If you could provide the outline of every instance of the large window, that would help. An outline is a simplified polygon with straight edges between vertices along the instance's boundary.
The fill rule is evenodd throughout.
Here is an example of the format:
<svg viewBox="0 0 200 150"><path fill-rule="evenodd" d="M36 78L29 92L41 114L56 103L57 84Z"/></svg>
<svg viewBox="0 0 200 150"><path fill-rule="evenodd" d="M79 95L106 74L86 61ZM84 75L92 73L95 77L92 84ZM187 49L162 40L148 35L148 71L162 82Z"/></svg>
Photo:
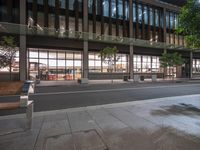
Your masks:
<svg viewBox="0 0 200 150"><path fill-rule="evenodd" d="M102 3L103 7L103 11L104 9L103 15L109 17L109 0L103 0L103 5Z"/></svg>
<svg viewBox="0 0 200 150"><path fill-rule="evenodd" d="M138 8L138 22L141 23L142 23L142 15L143 17L142 11L142 7L139 3Z"/></svg>
<svg viewBox="0 0 200 150"><path fill-rule="evenodd" d="M109 67L107 62L101 60L101 56L100 58L99 53L91 52L89 54L89 72L109 72ZM128 71L127 67L128 69L128 55L124 54L118 54L117 53L116 58L118 58L118 60L114 66L114 71L112 72L126 72Z"/></svg>
<svg viewBox="0 0 200 150"><path fill-rule="evenodd" d="M144 19L144 23L147 24L148 24L148 10L147 6L144 6L144 13L143 11Z"/></svg>
<svg viewBox="0 0 200 150"><path fill-rule="evenodd" d="M193 59L193 73L200 73L200 59Z"/></svg>
<svg viewBox="0 0 200 150"><path fill-rule="evenodd" d="M56 7L55 6L55 0L48 0L49 7L50 6Z"/></svg>
<svg viewBox="0 0 200 150"><path fill-rule="evenodd" d="M159 57L157 56L146 56L138 55L134 55L133 61L134 67L134 72L137 73L157 73L162 72L162 68L161 70L160 65Z"/></svg>
<svg viewBox="0 0 200 150"><path fill-rule="evenodd" d="M80 78L81 78L81 61L82 57L81 52L66 51L62 50L63 51L58 51L50 49L37 49L29 48L29 74L30 78L38 78L42 80L74 80Z"/></svg>

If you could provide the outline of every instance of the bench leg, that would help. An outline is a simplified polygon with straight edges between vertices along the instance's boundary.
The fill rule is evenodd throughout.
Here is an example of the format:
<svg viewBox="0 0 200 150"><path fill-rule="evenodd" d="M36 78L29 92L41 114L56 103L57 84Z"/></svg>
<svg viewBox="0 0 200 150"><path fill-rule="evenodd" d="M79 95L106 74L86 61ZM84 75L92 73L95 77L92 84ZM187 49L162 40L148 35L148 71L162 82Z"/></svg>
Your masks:
<svg viewBox="0 0 200 150"><path fill-rule="evenodd" d="M25 126L26 130L30 130L32 126L32 119L33 107L33 103L31 103L31 104L27 106L26 111L26 128Z"/></svg>

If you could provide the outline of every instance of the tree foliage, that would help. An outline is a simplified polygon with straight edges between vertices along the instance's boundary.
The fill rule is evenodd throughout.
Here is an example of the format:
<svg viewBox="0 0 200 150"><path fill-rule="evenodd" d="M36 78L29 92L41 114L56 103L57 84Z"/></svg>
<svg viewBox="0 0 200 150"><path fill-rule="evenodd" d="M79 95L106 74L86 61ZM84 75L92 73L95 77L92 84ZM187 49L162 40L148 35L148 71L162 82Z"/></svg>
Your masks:
<svg viewBox="0 0 200 150"><path fill-rule="evenodd" d="M10 77L11 80L11 74L12 64L13 64L15 59L14 59L16 55L16 52L19 50L16 48L16 44L14 38L15 37L9 36L4 36L3 35L2 40L0 43L0 68L2 68L9 67Z"/></svg>
<svg viewBox="0 0 200 150"><path fill-rule="evenodd" d="M184 62L183 58L182 58L181 54L180 54L176 52L174 53L163 53L160 59L160 63L161 67L165 68L169 67L173 67L182 65Z"/></svg>
<svg viewBox="0 0 200 150"><path fill-rule="evenodd" d="M118 51L116 47L107 47L103 49L100 51L100 53L99 58L100 56L103 62L108 64L108 72L111 72L112 73L114 68L114 64L119 60L118 56L117 58L116 55ZM112 84L113 82L113 77L112 79Z"/></svg>
<svg viewBox="0 0 200 150"><path fill-rule="evenodd" d="M116 55L118 51L116 47L107 47L105 48L100 51L100 55L99 55L102 59L102 61L106 63L110 66L113 66L116 61L117 63L118 59L116 56Z"/></svg>
<svg viewBox="0 0 200 150"><path fill-rule="evenodd" d="M185 39L186 41L187 47L192 48L200 48L200 1L198 0L187 0L187 4L181 8L181 10L179 16L179 27L177 28L177 32L181 34L185 35Z"/></svg>

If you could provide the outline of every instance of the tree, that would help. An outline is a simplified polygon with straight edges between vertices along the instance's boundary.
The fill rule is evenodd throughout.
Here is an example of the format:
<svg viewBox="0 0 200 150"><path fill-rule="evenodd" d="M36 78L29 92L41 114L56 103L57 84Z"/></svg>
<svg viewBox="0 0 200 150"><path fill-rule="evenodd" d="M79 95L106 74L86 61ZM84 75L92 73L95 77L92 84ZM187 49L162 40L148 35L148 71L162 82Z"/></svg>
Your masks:
<svg viewBox="0 0 200 150"><path fill-rule="evenodd" d="M10 36L4 36L3 35L2 40L0 43L0 68L10 67L9 68L10 79L11 81L12 65L13 64L15 59L14 59L16 55L16 53L18 50L16 47L15 40L14 42L14 37Z"/></svg>
<svg viewBox="0 0 200 150"><path fill-rule="evenodd" d="M100 51L100 53L99 57L101 57L101 58L104 63L108 64L108 72L111 72L112 74L114 67L115 63L119 60L118 56L117 58L116 55L118 51L116 47L107 47L103 49ZM113 77L112 79L112 84L113 82Z"/></svg>
<svg viewBox="0 0 200 150"><path fill-rule="evenodd" d="M186 6L185 4L181 9L179 16L179 25L177 29L177 33L183 34L185 37L186 43L188 48L197 49L199 49L200 47L200 1L198 0L187 0Z"/></svg>
<svg viewBox="0 0 200 150"><path fill-rule="evenodd" d="M172 72L174 72L174 69L173 68L177 66L181 66L184 62L183 58L182 58L181 54L180 54L176 52L174 53L163 53L160 59L160 63L161 67L165 69L169 67L169 68L172 67Z"/></svg>

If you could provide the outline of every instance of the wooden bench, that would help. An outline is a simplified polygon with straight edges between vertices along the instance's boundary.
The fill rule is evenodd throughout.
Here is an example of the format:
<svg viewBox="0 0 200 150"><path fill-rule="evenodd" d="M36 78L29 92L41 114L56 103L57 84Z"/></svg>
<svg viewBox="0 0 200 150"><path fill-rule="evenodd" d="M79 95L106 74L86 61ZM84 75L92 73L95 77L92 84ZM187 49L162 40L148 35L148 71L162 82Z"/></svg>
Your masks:
<svg viewBox="0 0 200 150"><path fill-rule="evenodd" d="M20 105L20 101L14 102L1 102L0 105L0 110L13 110L22 108L26 108L26 122L25 129L29 129L27 130L31 129L32 124L32 120L33 106L33 101L28 100L27 104L22 106Z"/></svg>
<svg viewBox="0 0 200 150"><path fill-rule="evenodd" d="M33 101L28 98L29 93L34 92L32 87L31 82L25 82L24 86L23 87L22 93L23 92L22 94L21 92L20 100L15 102L0 102L0 110L13 110L22 108L26 108L26 123L25 128L27 129L31 129L32 124L32 120L33 106ZM25 95L27 96L24 96Z"/></svg>

